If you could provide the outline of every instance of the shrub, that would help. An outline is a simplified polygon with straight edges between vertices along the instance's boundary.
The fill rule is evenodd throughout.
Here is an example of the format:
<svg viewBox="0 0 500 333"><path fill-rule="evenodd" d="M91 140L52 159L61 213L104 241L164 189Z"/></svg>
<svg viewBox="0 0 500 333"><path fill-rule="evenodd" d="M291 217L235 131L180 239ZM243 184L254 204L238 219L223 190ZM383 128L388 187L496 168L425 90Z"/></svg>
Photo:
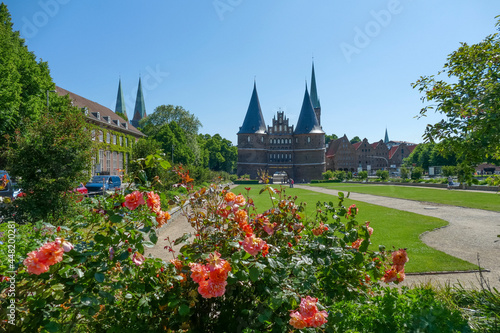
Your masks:
<svg viewBox="0 0 500 333"><path fill-rule="evenodd" d="M377 170L376 173L377 177L382 181L387 181L389 178L389 171L385 170Z"/></svg>
<svg viewBox="0 0 500 333"><path fill-rule="evenodd" d="M415 181L419 181L422 178L424 170L420 167L414 167L411 172L411 179Z"/></svg>
<svg viewBox="0 0 500 333"><path fill-rule="evenodd" d="M338 180L342 182L343 181L346 179L346 175L345 171L339 170L338 170L334 172L334 177Z"/></svg>
<svg viewBox="0 0 500 333"><path fill-rule="evenodd" d="M334 174L332 170L327 170L326 172L322 173L323 179L326 180L332 179L334 176Z"/></svg>
<svg viewBox="0 0 500 333"><path fill-rule="evenodd" d="M459 310L450 309L445 302L439 300L435 291L431 288L419 287L412 289L403 286L400 292L397 288L385 288L382 294L371 297L367 297L365 302L339 302L330 308L331 317L337 318L335 322L331 321L327 326L334 332L388 332L390 327L390 332L433 332L437 333L448 332L472 332Z"/></svg>
<svg viewBox="0 0 500 333"><path fill-rule="evenodd" d="M358 174L357 178L360 180L364 180L368 179L368 172L366 171L360 171Z"/></svg>
<svg viewBox="0 0 500 333"><path fill-rule="evenodd" d="M402 166L400 169L400 175L403 180L407 180L406 179L410 178L410 169L406 167Z"/></svg>

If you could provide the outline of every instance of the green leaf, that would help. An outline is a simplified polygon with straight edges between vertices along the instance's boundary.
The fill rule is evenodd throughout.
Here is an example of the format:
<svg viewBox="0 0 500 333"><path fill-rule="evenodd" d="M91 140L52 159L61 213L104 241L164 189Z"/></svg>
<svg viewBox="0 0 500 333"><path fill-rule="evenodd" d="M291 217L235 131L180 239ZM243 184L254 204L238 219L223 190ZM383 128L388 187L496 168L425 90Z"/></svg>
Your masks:
<svg viewBox="0 0 500 333"><path fill-rule="evenodd" d="M105 279L105 275L102 273L95 273L94 276L95 280L100 283L103 283Z"/></svg>
<svg viewBox="0 0 500 333"><path fill-rule="evenodd" d="M190 233L185 233L184 235L174 241L174 245L176 245L186 242L187 240L191 235Z"/></svg>
<svg viewBox="0 0 500 333"><path fill-rule="evenodd" d="M149 248L151 248L155 246L155 244L153 242L145 240L145 241L142 242L143 245Z"/></svg>
<svg viewBox="0 0 500 333"><path fill-rule="evenodd" d="M126 260L129 256L131 254L127 251L124 251L116 258L120 261Z"/></svg>
<svg viewBox="0 0 500 333"><path fill-rule="evenodd" d="M164 160L160 162L160 166L164 169L169 169L171 166L171 164L167 161Z"/></svg>
<svg viewBox="0 0 500 333"><path fill-rule="evenodd" d="M112 223L120 223L122 221L123 217L120 215L111 215L110 214L109 219Z"/></svg>
<svg viewBox="0 0 500 333"><path fill-rule="evenodd" d="M183 316L187 316L185 315L189 314L190 310L189 306L186 305L186 304L182 304L180 305L178 310L180 315Z"/></svg>
<svg viewBox="0 0 500 333"><path fill-rule="evenodd" d="M256 267L254 266L249 269L249 273L250 279L252 282L256 282L259 278L260 274L261 271Z"/></svg>
<svg viewBox="0 0 500 333"><path fill-rule="evenodd" d="M158 240L158 235L157 237L156 232L157 231L153 230L149 233L149 239L155 244L156 244Z"/></svg>
<svg viewBox="0 0 500 333"><path fill-rule="evenodd" d="M60 332L61 328L60 324L57 323L53 321L50 321L48 324L43 326L43 328L49 332Z"/></svg>

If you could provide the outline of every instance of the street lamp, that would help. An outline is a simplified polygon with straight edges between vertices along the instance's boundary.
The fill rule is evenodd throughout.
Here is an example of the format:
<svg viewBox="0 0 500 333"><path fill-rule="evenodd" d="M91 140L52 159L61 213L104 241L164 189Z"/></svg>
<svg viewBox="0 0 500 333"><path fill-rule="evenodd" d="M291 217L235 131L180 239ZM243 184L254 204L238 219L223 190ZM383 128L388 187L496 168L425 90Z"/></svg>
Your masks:
<svg viewBox="0 0 500 333"><path fill-rule="evenodd" d="M373 158L377 158L385 160L387 164L387 168L389 168L389 162L387 158L379 156L368 156L366 157Z"/></svg>

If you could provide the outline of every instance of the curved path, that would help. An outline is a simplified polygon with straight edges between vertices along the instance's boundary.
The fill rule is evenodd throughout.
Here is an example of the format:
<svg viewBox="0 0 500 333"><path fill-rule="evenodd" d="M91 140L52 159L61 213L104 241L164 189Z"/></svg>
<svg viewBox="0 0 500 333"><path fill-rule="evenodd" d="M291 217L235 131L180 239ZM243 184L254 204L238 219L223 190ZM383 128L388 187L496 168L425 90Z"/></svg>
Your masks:
<svg viewBox="0 0 500 333"><path fill-rule="evenodd" d="M490 271L483 274L490 286L497 288L500 292L500 240L497 236L500 232L500 213L491 211L430 203L403 199L399 199L351 192L349 198L354 200L405 211L439 218L449 222L448 226L424 233L420 237L423 242L432 247L448 254L476 264L479 255L481 267ZM453 284L460 282L464 288L475 288L480 287L479 273L456 273L434 274L408 275L404 284L409 285L430 282L434 284ZM295 187L336 196L339 191L330 189L297 184Z"/></svg>

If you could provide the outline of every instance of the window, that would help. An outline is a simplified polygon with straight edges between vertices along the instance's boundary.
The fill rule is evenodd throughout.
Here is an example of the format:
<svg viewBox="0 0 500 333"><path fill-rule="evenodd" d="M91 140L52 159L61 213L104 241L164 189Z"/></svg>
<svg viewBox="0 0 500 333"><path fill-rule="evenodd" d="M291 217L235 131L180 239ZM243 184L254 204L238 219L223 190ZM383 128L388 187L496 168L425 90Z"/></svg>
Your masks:
<svg viewBox="0 0 500 333"><path fill-rule="evenodd" d="M106 134L106 143L108 143L109 145L110 141L110 134L108 131Z"/></svg>
<svg viewBox="0 0 500 333"><path fill-rule="evenodd" d="M116 145L117 139L116 135L113 135L113 144Z"/></svg>
<svg viewBox="0 0 500 333"><path fill-rule="evenodd" d="M310 143L311 141L311 139L308 135L307 140L307 142Z"/></svg>
<svg viewBox="0 0 500 333"><path fill-rule="evenodd" d="M103 132L101 131L99 131L99 142L103 142Z"/></svg>
<svg viewBox="0 0 500 333"><path fill-rule="evenodd" d="M249 142L250 144L251 139L249 135L247 138L248 143Z"/></svg>
<svg viewBox="0 0 500 333"><path fill-rule="evenodd" d="M119 153L118 168L122 170L124 169L123 160L123 153L121 152Z"/></svg>
<svg viewBox="0 0 500 333"><path fill-rule="evenodd" d="M121 136L119 136L119 145L122 146L123 146L123 137Z"/></svg>
<svg viewBox="0 0 500 333"><path fill-rule="evenodd" d="M108 173L109 174L111 170L111 152L107 151L106 154L106 170Z"/></svg>
<svg viewBox="0 0 500 333"><path fill-rule="evenodd" d="M96 172L101 172L103 170L104 162L104 152L103 150L99 150L99 162L96 169Z"/></svg>
<svg viewBox="0 0 500 333"><path fill-rule="evenodd" d="M96 135L94 128L91 132L92 141L95 141L96 139L95 135Z"/></svg>
<svg viewBox="0 0 500 333"><path fill-rule="evenodd" d="M129 142L128 144L128 139L129 138L125 137L125 146L129 147L128 146Z"/></svg>
<svg viewBox="0 0 500 333"><path fill-rule="evenodd" d="M118 169L117 152L115 151L113 152L112 161L112 173L115 174L117 173L116 169Z"/></svg>

